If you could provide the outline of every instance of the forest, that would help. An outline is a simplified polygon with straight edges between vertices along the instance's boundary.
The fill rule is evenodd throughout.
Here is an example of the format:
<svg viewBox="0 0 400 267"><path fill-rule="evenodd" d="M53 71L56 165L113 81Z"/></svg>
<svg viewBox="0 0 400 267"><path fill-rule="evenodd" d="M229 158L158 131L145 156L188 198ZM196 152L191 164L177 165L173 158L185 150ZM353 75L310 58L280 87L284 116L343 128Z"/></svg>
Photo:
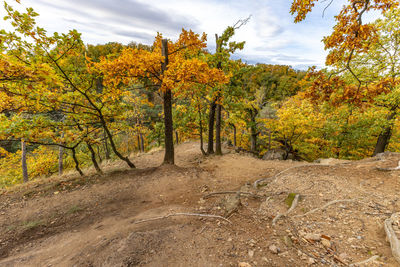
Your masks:
<svg viewBox="0 0 400 267"><path fill-rule="evenodd" d="M4 187L74 168L83 176L82 168L92 166L100 173L102 160L121 159L131 168L136 168L128 156L135 153L149 151L158 147L165 147L164 164L174 164L174 145L189 140L200 140L200 150L205 155L222 154L221 145L226 144L259 157L313 161L320 158L360 159L386 151L400 151L399 123L397 119L399 96L399 11L391 1L377 1L365 10L375 9L382 12L382 17L371 23L362 24L363 4L355 2L354 9L343 10L337 18L339 23L332 34L324 39L325 46L330 52L326 60L327 69L317 69L313 66L307 71L296 70L289 66L259 64L253 65L230 59L231 55L251 41L231 42L235 32L245 27L250 18L239 20L216 37L216 51L210 51L206 45L207 36L183 29L178 40L167 40L159 32L151 46L133 42L126 45L113 42L101 45L84 44L79 33L74 30L64 34L55 33L51 35L36 25L35 17L39 15L29 8L23 14L5 2L6 20L14 27L14 31L1 30L0 125L1 154L0 165L0 185ZM311 7L301 1L294 1L292 9L296 22L301 21Z"/></svg>
<svg viewBox="0 0 400 267"><path fill-rule="evenodd" d="M340 10L335 12L334 25L321 42L327 54L324 67L311 66L307 69L281 64L251 63L237 55L255 40L237 40L238 33L245 30L254 17L232 18L233 23L212 36L182 26L178 38L172 38L158 29L150 44L134 40L124 43L113 40L98 44L85 43L84 34L72 29L65 33L47 31L38 24L40 16L33 8L23 8L23 0L6 0L3 9L5 15L0 31L0 266L371 266L397 266L400 262L400 202L398 197L400 161L400 5L399 0L344 0ZM292 0L288 11L294 26L303 23L318 10L323 14L337 1ZM115 3L136 4L140 13L143 2L122 0Z"/></svg>

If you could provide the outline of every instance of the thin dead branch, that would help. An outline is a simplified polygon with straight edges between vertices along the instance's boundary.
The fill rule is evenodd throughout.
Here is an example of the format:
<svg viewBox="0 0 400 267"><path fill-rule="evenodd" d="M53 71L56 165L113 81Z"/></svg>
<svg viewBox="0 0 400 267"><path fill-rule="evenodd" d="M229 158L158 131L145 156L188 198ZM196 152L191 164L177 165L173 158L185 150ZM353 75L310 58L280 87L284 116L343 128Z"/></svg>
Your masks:
<svg viewBox="0 0 400 267"><path fill-rule="evenodd" d="M208 214L187 213L186 213L172 213L174 214L170 214L163 216L162 216L146 219L141 220L133 222L131 223L135 224L139 224L142 223L147 222L164 219L171 217L178 216L191 216L200 217L211 218L220 219L225 221L231 224L232 222L229 220L221 216Z"/></svg>
<svg viewBox="0 0 400 267"><path fill-rule="evenodd" d="M329 202L323 206L309 211L304 214L293 216L296 217L301 217L306 216L317 211L322 210L323 210L329 206L339 203L348 202L354 202L358 200L352 199L344 199L342 200L334 200Z"/></svg>
<svg viewBox="0 0 400 267"><path fill-rule="evenodd" d="M237 193L241 195L248 196L255 198L261 198L263 197L252 193L246 192L230 191L223 191L221 192L213 192L208 194L204 196L203 195L203 199L205 199L216 195L231 194L237 194Z"/></svg>
<svg viewBox="0 0 400 267"><path fill-rule="evenodd" d="M354 263L349 265L350 267L363 265L374 261L378 259L379 257L380 256L376 255L368 259L360 262Z"/></svg>

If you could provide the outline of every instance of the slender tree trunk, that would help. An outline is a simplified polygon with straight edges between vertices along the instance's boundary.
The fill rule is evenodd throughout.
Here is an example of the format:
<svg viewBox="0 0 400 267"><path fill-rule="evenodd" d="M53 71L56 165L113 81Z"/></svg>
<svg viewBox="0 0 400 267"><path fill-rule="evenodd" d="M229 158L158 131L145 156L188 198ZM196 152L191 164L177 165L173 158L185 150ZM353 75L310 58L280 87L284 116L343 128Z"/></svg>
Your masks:
<svg viewBox="0 0 400 267"><path fill-rule="evenodd" d="M26 155L27 153L26 148L26 144L24 140L22 138L21 143L22 156L21 160L22 164L23 182L25 183L28 182L28 177L27 160Z"/></svg>
<svg viewBox="0 0 400 267"><path fill-rule="evenodd" d="M257 111L251 110L251 128L250 126L251 134L251 151L254 152L258 152L257 143L257 138L258 134L256 122Z"/></svg>
<svg viewBox="0 0 400 267"><path fill-rule="evenodd" d="M96 145L97 155L100 163L103 161L101 155L99 145Z"/></svg>
<svg viewBox="0 0 400 267"><path fill-rule="evenodd" d="M138 134L140 135L141 147L140 145L141 149L141 152L145 152L144 144L144 140L143 135L142 133Z"/></svg>
<svg viewBox="0 0 400 267"><path fill-rule="evenodd" d="M104 129L107 135L110 142L111 147L113 151L116 155L119 158L127 163L130 168L135 168L135 165L130 161L128 157L125 157L121 155L118 151L114 142L113 139L111 132L109 130L103 117L100 117L101 122Z"/></svg>
<svg viewBox="0 0 400 267"><path fill-rule="evenodd" d="M199 126L200 142L200 149L203 155L206 155L206 153L204 149L203 134L202 116L200 105L198 106L199 120Z"/></svg>
<svg viewBox="0 0 400 267"><path fill-rule="evenodd" d="M172 93L170 89L165 92L163 92L164 120L165 149L164 164L174 164L174 155L173 132L173 128L172 105ZM167 68L169 62L168 55L168 40L163 38L162 43L162 54L164 58L164 61L162 65L162 72L164 73Z"/></svg>
<svg viewBox="0 0 400 267"><path fill-rule="evenodd" d="M139 152L141 151L140 138L139 134L138 136L137 134L137 148Z"/></svg>
<svg viewBox="0 0 400 267"><path fill-rule="evenodd" d="M179 136L178 131L175 130L175 134L176 144L179 144Z"/></svg>
<svg viewBox="0 0 400 267"><path fill-rule="evenodd" d="M110 154L109 148L108 146L107 135L105 129L104 131L104 144L105 154L105 158L106 160L110 160L111 159Z"/></svg>
<svg viewBox="0 0 400 267"><path fill-rule="evenodd" d="M170 90L168 90L168 91L164 93L164 122L165 146L165 151L164 164L174 164L174 154L173 133L173 128L172 107L172 94Z"/></svg>
<svg viewBox="0 0 400 267"><path fill-rule="evenodd" d="M98 173L103 174L103 173L100 167L97 162L96 157L95 151L94 150L92 146L89 142L86 142L88 148L91 154L91 159L93 164L95 168Z"/></svg>
<svg viewBox="0 0 400 267"><path fill-rule="evenodd" d="M75 148L73 148L71 149L72 153L72 156L75 163L75 168L81 176L84 176L84 174L80 168L79 166L79 162L76 156L76 153Z"/></svg>
<svg viewBox="0 0 400 267"><path fill-rule="evenodd" d="M377 154L385 152L386 149L389 143L392 133L392 128L390 127L386 127L380 134L377 141L373 155L374 156L378 155Z"/></svg>
<svg viewBox="0 0 400 267"><path fill-rule="evenodd" d="M213 154L214 152L214 124L215 120L216 102L214 101L213 100L210 104L209 116L208 125L208 141L207 154Z"/></svg>
<svg viewBox="0 0 400 267"><path fill-rule="evenodd" d="M395 117L397 113L396 110L397 110L397 106L393 108L392 108L391 112L387 117L387 121L389 121L389 126L385 127L380 134L377 141L373 155L374 156L380 153L386 152L385 151L389 143L390 139L392 135L392 131L393 123L391 122Z"/></svg>
<svg viewBox="0 0 400 267"><path fill-rule="evenodd" d="M233 145L235 149L237 145L237 130L235 125L233 124L231 124L233 128Z"/></svg>
<svg viewBox="0 0 400 267"><path fill-rule="evenodd" d="M58 164L58 172L60 176L63 174L63 164L64 148L61 146L59 146Z"/></svg>
<svg viewBox="0 0 400 267"><path fill-rule="evenodd" d="M216 152L215 150L216 155L222 155L222 151L221 136L221 131L222 107L220 104L217 104L216 109L216 143Z"/></svg>
<svg viewBox="0 0 400 267"><path fill-rule="evenodd" d="M251 130L251 151L253 152L257 152L257 135L259 134L255 133L254 132L253 127Z"/></svg>

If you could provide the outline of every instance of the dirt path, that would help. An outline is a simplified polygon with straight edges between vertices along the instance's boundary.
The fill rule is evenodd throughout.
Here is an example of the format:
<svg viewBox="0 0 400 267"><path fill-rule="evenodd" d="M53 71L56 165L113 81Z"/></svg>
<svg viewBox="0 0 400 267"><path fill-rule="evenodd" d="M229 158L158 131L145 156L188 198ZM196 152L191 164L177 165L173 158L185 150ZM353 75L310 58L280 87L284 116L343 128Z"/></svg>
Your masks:
<svg viewBox="0 0 400 267"><path fill-rule="evenodd" d="M203 157L199 152L198 143L184 143L177 147L177 167L167 166L158 167L164 154L160 151L135 157L134 161L140 170L128 170L118 162L106 166L106 176L89 176L83 183L81 178L64 179L49 186L33 184L18 191L0 196L0 266L238 266L239 262L245 262L253 266L329 266L333 264L344 266L378 255L379 259L368 264L372 266L396 266L385 238L382 222L392 213L400 210L399 196L400 188L399 172L380 172L375 167L396 167L400 155L390 155L379 161L373 159L326 166L319 164L301 167L301 162L262 161L246 155L229 153L221 157ZM135 224L140 220L181 212L209 214L224 216L230 213L231 224L221 219L180 216ZM296 194L300 194L299 204L288 217L283 217L272 227L272 220L277 214L285 212L288 208L286 203ZM238 190L250 193L239 198L234 194L219 195L202 198L211 192ZM266 180L266 185L255 189L253 185L254 181L273 176L281 171L297 166L276 177ZM325 210L314 210L333 200L347 200L328 206Z"/></svg>

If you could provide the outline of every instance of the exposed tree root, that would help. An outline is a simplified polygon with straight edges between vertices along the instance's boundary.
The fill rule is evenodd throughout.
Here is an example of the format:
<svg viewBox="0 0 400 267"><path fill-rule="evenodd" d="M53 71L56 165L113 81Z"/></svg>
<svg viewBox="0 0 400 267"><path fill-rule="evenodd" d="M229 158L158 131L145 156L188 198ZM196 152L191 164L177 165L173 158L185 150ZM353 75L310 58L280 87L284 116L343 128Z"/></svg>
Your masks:
<svg viewBox="0 0 400 267"><path fill-rule="evenodd" d="M230 191L223 191L221 192L213 192L206 195L202 198L205 199L216 195L229 194L238 194L248 196L255 198L262 198L262 196L261 196L246 192Z"/></svg>
<svg viewBox="0 0 400 267"><path fill-rule="evenodd" d="M326 208L331 205L339 203L348 202L354 202L358 200L354 199L344 199L342 200L334 200L329 202L323 206L309 211L304 214L293 216L296 217L300 217L305 216L309 214L313 213L317 211L322 210Z"/></svg>
<svg viewBox="0 0 400 267"><path fill-rule="evenodd" d="M400 170L400 162L399 160L398 166L394 168L381 168L377 167L376 169L380 171L391 171Z"/></svg>
<svg viewBox="0 0 400 267"><path fill-rule="evenodd" d="M186 213L172 213L174 214L170 214L163 216L157 217L141 220L132 222L133 224L137 224L147 222L163 219L164 219L175 216L190 216L203 217L210 218L221 219L231 224L232 222L229 220L221 216L208 214L187 213Z"/></svg>
<svg viewBox="0 0 400 267"><path fill-rule="evenodd" d="M370 258L361 262L355 263L349 265L350 267L354 266L358 266L366 264L374 261L378 259L379 257L380 256L377 255L373 256Z"/></svg>
<svg viewBox="0 0 400 267"><path fill-rule="evenodd" d="M396 233L393 227L394 224L398 224L397 227L400 227L400 211L399 213L395 213L389 218L385 220L384 224L384 228L389 242L391 247L392 253L392 254L398 263L400 264L400 242L396 235Z"/></svg>
<svg viewBox="0 0 400 267"><path fill-rule="evenodd" d="M298 194L297 193L293 201L291 206L285 213L277 215L273 220L272 223L273 227L276 223L281 217L286 216L292 211L295 209L298 203L300 195Z"/></svg>

